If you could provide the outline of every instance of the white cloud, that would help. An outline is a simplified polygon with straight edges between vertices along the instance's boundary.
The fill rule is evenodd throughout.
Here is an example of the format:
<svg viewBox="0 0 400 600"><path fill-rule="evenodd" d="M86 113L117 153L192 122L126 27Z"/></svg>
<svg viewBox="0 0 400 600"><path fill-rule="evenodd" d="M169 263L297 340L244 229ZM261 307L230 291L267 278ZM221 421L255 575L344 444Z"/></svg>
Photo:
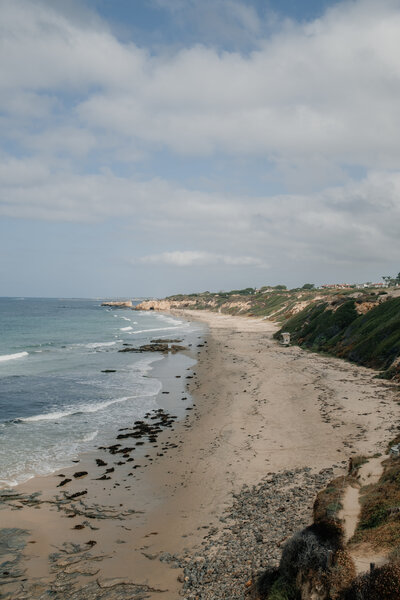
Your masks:
<svg viewBox="0 0 400 600"><path fill-rule="evenodd" d="M161 144L175 152L196 155L218 152L281 157L293 162L306 158L312 161L315 154L334 161L371 166L392 166L400 160L400 143L393 134L400 124L397 98L400 92L399 64L396 58L400 52L400 12L387 2L366 8L364 2L357 2L353 8L348 4L332 11L314 26L297 26L261 43L261 48L247 57L233 52L218 53L214 50L199 46L182 50L165 60L160 57L146 60L139 87L133 79L131 86L91 95L78 108L84 123L140 138L147 143Z"/></svg>
<svg viewBox="0 0 400 600"><path fill-rule="evenodd" d="M73 20L59 10L60 6L51 2L23 0L0 0L2 18L0 24L0 36L2 43L2 50L0 63L2 75L0 85L1 89L25 90L30 89L40 93L49 90L53 93L60 91L78 92L84 95L90 93L91 86L114 87L122 88L130 85L142 69L142 62L146 54L134 45L123 45L110 33L106 25L99 20L92 22Z"/></svg>
<svg viewBox="0 0 400 600"><path fill-rule="evenodd" d="M244 266L259 267L267 267L259 258L247 256L232 256L220 254L215 254L203 251L170 251L152 255L145 256L140 258L135 261L143 264L158 265L166 265L179 267L217 265L246 267Z"/></svg>
<svg viewBox="0 0 400 600"><path fill-rule="evenodd" d="M200 192L156 178L145 182L132 178L117 177L111 171L95 175L82 175L66 171L53 173L39 161L14 160L0 164L0 215L44 220L94 223L113 219L126 229L133 241L138 236L154 248L141 260L150 264L209 264L217 260L219 264L239 266L263 266L267 263L277 265L320 262L355 265L366 261L381 262L400 254L400 173L371 172L364 180L306 195L300 194L250 197L250 196ZM172 245L176 247L193 248L197 250L165 252Z"/></svg>
<svg viewBox="0 0 400 600"><path fill-rule="evenodd" d="M307 263L360 264L366 261L382 262L400 253L400 102L400 8L398 0L358 0L337 5L315 22L306 24L287 23L263 39L263 25L246 3L230 0L217 6L232 9L231 34L237 26L255 38L253 52L223 51L204 45L162 49L151 53L133 43L122 43L103 22L92 13L69 9L65 3L40 0L1 0L0 107L4 143L0 166L0 215L12 217L89 223L122 218L128 231L158 243L143 250L142 264L197 265L231 265L238 268ZM257 195L218 193L163 179L144 167L140 178L132 163L161 151L195 159L199 156L253 158L273 162L276 168L269 177L290 184L291 194L261 193ZM349 174L356 166L364 174L362 181L352 181ZM164 248L196 248L192 250L164 252ZM179 0L175 2L176 11L185 10Z"/></svg>
<svg viewBox="0 0 400 600"><path fill-rule="evenodd" d="M400 93L400 9L395 0L345 2L331 9L320 19L310 24L292 24L265 39L258 35L258 49L246 56L236 52L221 52L200 45L179 50L151 55L134 44L121 43L100 20L74 19L60 10L60 4L22 0L2 0L1 40L3 50L0 61L3 110L15 111L9 104L12 95L22 107L28 93L34 110L39 111L40 99L44 93L49 118L55 118L50 99L56 96L63 105L63 93L72 94L72 106L57 107L78 126L159 148L163 146L175 152L197 155L216 153L258 155L294 163L319 157L335 162L394 169L400 162L400 139L396 134L400 125L398 98ZM242 26L255 35L257 21L252 9L240 2L221 3L236 14Z"/></svg>

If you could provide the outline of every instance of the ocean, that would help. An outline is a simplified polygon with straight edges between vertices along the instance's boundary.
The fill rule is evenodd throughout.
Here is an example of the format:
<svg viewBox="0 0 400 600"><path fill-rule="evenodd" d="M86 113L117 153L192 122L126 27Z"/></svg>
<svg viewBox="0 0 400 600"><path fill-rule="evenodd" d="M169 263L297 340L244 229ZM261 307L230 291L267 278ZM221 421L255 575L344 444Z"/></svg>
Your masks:
<svg viewBox="0 0 400 600"><path fill-rule="evenodd" d="M45 475L69 466L79 455L115 439L115 433L119 427L143 417L146 412L165 406L161 392L166 385L178 395L184 391L184 378L174 379L177 373L183 374L195 364L195 360L182 353L165 356L159 353L119 353L125 344L142 345L155 338L179 338L183 345L195 344L204 333L204 325L159 313L102 307L100 300L80 299L62 299L0 298L0 486L13 486L37 475ZM175 408L173 400L169 399L171 407Z"/></svg>

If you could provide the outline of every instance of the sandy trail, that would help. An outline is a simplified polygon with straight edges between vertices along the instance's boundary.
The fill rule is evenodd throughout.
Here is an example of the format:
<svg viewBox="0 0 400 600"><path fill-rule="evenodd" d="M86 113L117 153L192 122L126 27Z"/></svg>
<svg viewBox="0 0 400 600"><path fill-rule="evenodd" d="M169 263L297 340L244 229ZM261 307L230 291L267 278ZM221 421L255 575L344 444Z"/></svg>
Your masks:
<svg viewBox="0 0 400 600"><path fill-rule="evenodd" d="M344 474L350 455L382 452L393 433L399 412L392 386L385 381L374 379L375 372L336 359L306 352L296 347L283 347L271 338L277 327L268 321L199 311L178 311L180 315L204 321L210 327L207 342L200 350L190 385L195 401L194 410L188 412L188 417L163 437L173 439L177 447L155 461L148 470L136 471L129 490L124 483L124 467L113 476L112 483L85 481L89 498L99 503L119 505L141 511L121 522L102 522L98 530L89 533L98 543L97 547L105 557L101 564L102 577L124 577L166 591L150 593L150 597L174 600L179 596L179 571L158 560L161 552L177 553L200 544L209 527L216 525L223 509L232 502L232 495L244 484L253 485L268 473L307 466L316 471L333 466L336 474ZM30 528L41 543L42 560L50 551L50 544L82 535L65 527L66 518L48 509L36 512ZM47 517L47 545L40 536L40 524ZM28 487L43 486L40 480L33 480ZM28 528L31 516L27 510L24 522ZM14 513L7 516L16 522Z"/></svg>
<svg viewBox="0 0 400 600"><path fill-rule="evenodd" d="M344 492L342 503L342 509L339 514L339 518L342 520L344 529L344 541L346 545L354 535L357 525L360 511L359 494L359 488L351 485L348 485Z"/></svg>
<svg viewBox="0 0 400 600"><path fill-rule="evenodd" d="M344 540L346 544L350 541L356 530L360 515L361 508L360 499L360 487L377 483L383 472L383 461L389 457L385 455L382 457L371 458L359 468L357 480L359 484L353 485L348 485L344 493L342 503L342 509L339 514L339 518L343 521L344 533ZM368 571L372 562L379 567L387 562L387 554L383 552L377 552L372 550L366 544L359 544L354 547L350 546L348 550L354 562L358 574Z"/></svg>

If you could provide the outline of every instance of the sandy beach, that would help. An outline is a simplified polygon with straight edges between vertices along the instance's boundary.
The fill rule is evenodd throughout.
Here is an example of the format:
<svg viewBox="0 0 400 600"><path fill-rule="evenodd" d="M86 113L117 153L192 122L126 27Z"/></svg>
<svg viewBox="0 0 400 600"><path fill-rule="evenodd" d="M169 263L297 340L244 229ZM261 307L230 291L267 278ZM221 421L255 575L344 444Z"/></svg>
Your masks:
<svg viewBox="0 0 400 600"><path fill-rule="evenodd" d="M185 418L164 429L138 460L130 461L106 452L83 456L75 467L44 478L35 478L15 489L15 496L3 500L0 516L2 528L27 530L24 549L10 548L8 560L19 566L20 576L3 575L3 598L47 598L50 589L60 598L144 598L172 600L181 596L194 599L183 566L195 558L199 562L206 560L198 548L205 548L212 535L214 552L218 555L218 540L226 547L232 527L224 521L238 494L243 493L244 486L259 486L269 504L256 509L258 522L280 508L291 479L298 488L298 502L292 504L283 537L297 526L310 522L312 501L316 490L332 476L344 473L350 457L359 454L370 455L385 451L387 443L396 434L399 413L398 390L393 384L375 378L375 371L292 347L283 347L271 338L277 326L269 321L198 311L179 311L179 315L206 323L210 333L194 352L198 362L187 374L188 387L194 401ZM268 555L273 563L279 556L279 545L266 529L263 535L263 556L231 578L242 596L249 573ZM56 487L62 479L72 479L66 486ZM96 457L108 464L102 468L96 465ZM212 592L202 598L225 597ZM76 472L88 472L81 477L73 477ZM251 505L251 492L244 503ZM106 469L114 469L100 480ZM240 554L239 563L247 562Z"/></svg>

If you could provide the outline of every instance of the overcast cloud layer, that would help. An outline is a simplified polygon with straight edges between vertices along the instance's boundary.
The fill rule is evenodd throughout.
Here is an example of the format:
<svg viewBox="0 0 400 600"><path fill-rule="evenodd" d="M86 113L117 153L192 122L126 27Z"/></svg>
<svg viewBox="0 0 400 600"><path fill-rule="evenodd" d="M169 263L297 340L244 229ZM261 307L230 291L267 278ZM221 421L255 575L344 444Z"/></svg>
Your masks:
<svg viewBox="0 0 400 600"><path fill-rule="evenodd" d="M362 281L400 270L400 1L394 0L342 2L331 7L317 20L296 22L272 14L260 15L256 4L231 0L215 2L154 2L154 10L170 12L184 23L195 15L214 23L214 39L205 33L203 43L173 43L147 47L123 36L84 2L67 3L26 0L0 0L0 125L1 129L0 214L4 218L3 253L12 250L14 261L0 261L1 295L81 295L156 294L283 282L296 286L309 279L317 283L336 279ZM50 233L62 225L59 251L60 265L71 269L69 281L57 274L57 253L49 263L46 235L54 253ZM67 244L80 246L80 263L64 258ZM26 257L32 250L36 279L29 278ZM24 253L19 245L23 223ZM38 227L43 237L38 245Z"/></svg>

